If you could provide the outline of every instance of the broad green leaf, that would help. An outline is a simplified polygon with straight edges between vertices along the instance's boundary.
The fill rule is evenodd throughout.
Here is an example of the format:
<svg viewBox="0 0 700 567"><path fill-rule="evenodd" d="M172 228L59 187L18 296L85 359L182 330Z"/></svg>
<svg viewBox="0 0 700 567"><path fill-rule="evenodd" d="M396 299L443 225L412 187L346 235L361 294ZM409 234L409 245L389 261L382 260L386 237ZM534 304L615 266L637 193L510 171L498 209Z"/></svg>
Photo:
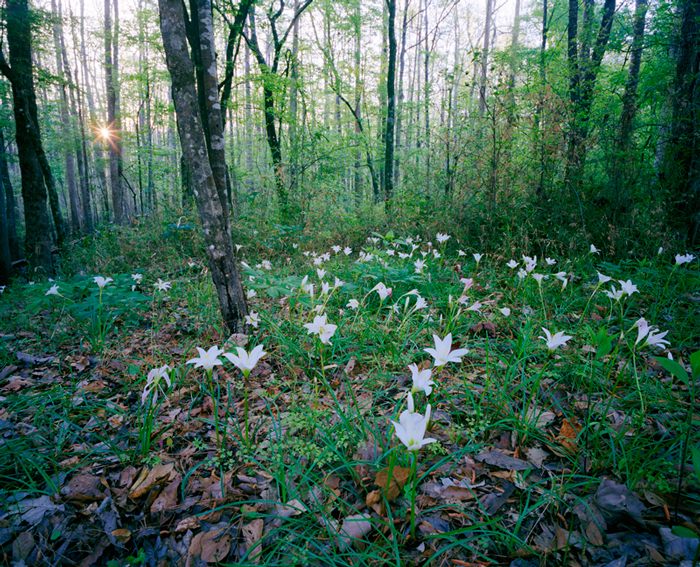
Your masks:
<svg viewBox="0 0 700 567"><path fill-rule="evenodd" d="M693 353L695 354L690 355L690 360L692 372L692 377L695 381L700 375L700 350Z"/></svg>
<svg viewBox="0 0 700 567"><path fill-rule="evenodd" d="M667 358L661 357L654 357L660 365L674 376L683 382L687 386L689 386L689 377L687 371L677 362L673 360Z"/></svg>
<svg viewBox="0 0 700 567"><path fill-rule="evenodd" d="M696 476L700 481L700 447L692 449L692 456L693 464Z"/></svg>
<svg viewBox="0 0 700 567"><path fill-rule="evenodd" d="M678 537L685 538L698 539L698 535L691 530L682 526L674 526L672 529L672 533Z"/></svg>

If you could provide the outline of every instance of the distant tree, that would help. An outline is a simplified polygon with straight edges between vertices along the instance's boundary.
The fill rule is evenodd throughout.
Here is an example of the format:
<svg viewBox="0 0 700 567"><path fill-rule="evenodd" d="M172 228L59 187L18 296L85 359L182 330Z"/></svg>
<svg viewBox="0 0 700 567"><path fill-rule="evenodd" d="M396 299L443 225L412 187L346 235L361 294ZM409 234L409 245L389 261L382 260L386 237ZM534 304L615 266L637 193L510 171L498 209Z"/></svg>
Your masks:
<svg viewBox="0 0 700 567"><path fill-rule="evenodd" d="M110 182L112 193L112 201L115 223L121 225L126 223L127 217L127 209L124 188L122 184L123 168L120 137L121 121L118 110L119 103L118 92L118 0L105 0L104 7L105 66L105 80L106 84L108 116L107 120L109 155ZM114 11L114 22L112 22L112 11Z"/></svg>
<svg viewBox="0 0 700 567"><path fill-rule="evenodd" d="M264 117L266 138L272 158L276 189L282 219L287 220L291 217L291 211L282 152L281 133L278 128L277 123L276 97L278 96L279 68L285 42L292 31L297 20L308 7L313 0L305 0L294 13L289 24L284 31L278 29L279 19L284 12L285 2L281 0L279 9L275 10L272 5L267 13L267 17L272 37L271 56L266 58L261 48L257 33L255 13L255 4L251 7L248 26L243 35L246 42L257 62L262 76Z"/></svg>

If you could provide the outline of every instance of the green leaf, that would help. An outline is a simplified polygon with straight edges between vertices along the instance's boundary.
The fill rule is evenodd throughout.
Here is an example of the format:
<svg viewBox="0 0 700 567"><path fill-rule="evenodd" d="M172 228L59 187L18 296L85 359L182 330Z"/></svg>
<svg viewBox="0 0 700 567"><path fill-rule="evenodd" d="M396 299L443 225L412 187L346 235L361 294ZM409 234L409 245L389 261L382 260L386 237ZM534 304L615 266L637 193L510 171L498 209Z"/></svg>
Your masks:
<svg viewBox="0 0 700 567"><path fill-rule="evenodd" d="M695 354L690 355L690 360L692 372L692 377L695 381L700 375L700 350L693 353Z"/></svg>
<svg viewBox="0 0 700 567"><path fill-rule="evenodd" d="M54 541L59 538L62 534L61 530L55 529L51 532L50 539L52 541Z"/></svg>
<svg viewBox="0 0 700 567"><path fill-rule="evenodd" d="M698 539L698 535L693 531L689 529L682 526L674 526L672 529L672 533L677 536L683 538Z"/></svg>
<svg viewBox="0 0 700 567"><path fill-rule="evenodd" d="M689 377L687 371L677 362L673 360L667 358L661 357L654 357L660 365L674 376L683 382L687 386L689 386Z"/></svg>
<svg viewBox="0 0 700 567"><path fill-rule="evenodd" d="M692 459L695 473L699 481L700 479L700 447L692 449Z"/></svg>

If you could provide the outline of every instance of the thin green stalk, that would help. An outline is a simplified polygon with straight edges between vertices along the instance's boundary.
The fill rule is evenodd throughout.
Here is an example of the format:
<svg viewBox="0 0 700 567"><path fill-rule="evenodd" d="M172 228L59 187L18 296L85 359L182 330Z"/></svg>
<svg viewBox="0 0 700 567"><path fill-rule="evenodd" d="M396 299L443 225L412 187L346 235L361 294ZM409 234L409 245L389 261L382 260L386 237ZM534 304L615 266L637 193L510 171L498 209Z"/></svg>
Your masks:
<svg viewBox="0 0 700 567"><path fill-rule="evenodd" d="M411 539L415 538L415 513L416 511L415 506L417 486L417 459L415 454L412 454L411 477L412 481L411 498Z"/></svg>

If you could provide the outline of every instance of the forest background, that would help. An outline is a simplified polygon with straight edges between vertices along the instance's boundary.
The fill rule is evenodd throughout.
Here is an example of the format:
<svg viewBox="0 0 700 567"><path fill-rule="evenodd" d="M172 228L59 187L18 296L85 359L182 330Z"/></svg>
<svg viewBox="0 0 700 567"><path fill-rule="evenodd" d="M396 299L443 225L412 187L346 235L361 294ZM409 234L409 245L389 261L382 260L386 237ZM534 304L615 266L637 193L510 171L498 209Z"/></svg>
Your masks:
<svg viewBox="0 0 700 567"><path fill-rule="evenodd" d="M326 230L448 223L479 246L546 242L564 250L584 250L594 241L611 257L648 254L679 239L692 246L698 239L698 59L698 1L628 2L581 0L507 4L414 0L378 2L318 1L220 3L209 6L216 61L224 154L219 162L234 229L248 234L263 227L281 235L312 228ZM112 0L99 7L59 0L28 6L26 0L10 0L2 12L10 64L3 56L2 109L1 279L6 283L13 264L27 254L30 265L54 273L51 250L111 222L122 224L157 213L172 221L184 213L196 189L192 168L181 150L156 3L143 0L125 7ZM12 103L12 82L36 116L28 144L38 149L36 161L20 179L22 136L15 137L18 103ZM191 52L202 81L200 47ZM187 16L190 44L195 20Z"/></svg>

